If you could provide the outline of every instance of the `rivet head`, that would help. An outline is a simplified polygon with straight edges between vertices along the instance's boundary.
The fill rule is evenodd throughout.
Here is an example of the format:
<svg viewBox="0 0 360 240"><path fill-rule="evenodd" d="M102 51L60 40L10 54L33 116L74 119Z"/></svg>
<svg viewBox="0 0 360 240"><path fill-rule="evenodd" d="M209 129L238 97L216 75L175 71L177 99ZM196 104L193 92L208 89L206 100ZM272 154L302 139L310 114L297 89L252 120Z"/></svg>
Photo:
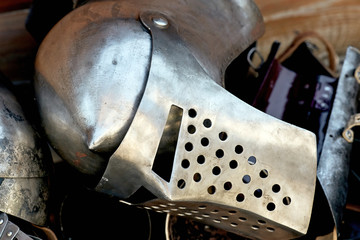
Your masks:
<svg viewBox="0 0 360 240"><path fill-rule="evenodd" d="M349 130L347 130L346 133L346 135L348 139L352 139L352 132Z"/></svg>
<svg viewBox="0 0 360 240"><path fill-rule="evenodd" d="M3 224L4 220L2 219L0 219L0 225Z"/></svg>
<svg viewBox="0 0 360 240"><path fill-rule="evenodd" d="M13 234L12 230L11 232L10 230L7 234L8 237L12 236Z"/></svg>
<svg viewBox="0 0 360 240"><path fill-rule="evenodd" d="M161 28L167 28L169 24L168 20L166 18L159 16L155 16L157 17L153 17L152 20L156 27Z"/></svg>

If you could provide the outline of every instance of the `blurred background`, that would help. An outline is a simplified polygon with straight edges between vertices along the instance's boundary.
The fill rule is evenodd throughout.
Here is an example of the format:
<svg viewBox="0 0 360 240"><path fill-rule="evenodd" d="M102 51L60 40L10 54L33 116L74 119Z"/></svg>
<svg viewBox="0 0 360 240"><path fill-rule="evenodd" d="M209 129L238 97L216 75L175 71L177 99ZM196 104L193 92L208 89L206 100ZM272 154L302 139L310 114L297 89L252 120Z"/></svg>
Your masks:
<svg viewBox="0 0 360 240"><path fill-rule="evenodd" d="M358 0L303 0L299 1L287 0L254 0L258 6L263 16L266 28L265 33L258 41L258 50L266 57L273 41L276 40L281 42L280 51L286 47L298 33L310 30L316 31L331 43L340 57L345 54L346 48L350 45L356 47L360 47L360 43L359 39L360 33L359 23L360 3ZM0 71L13 81L23 81L32 77L33 71L33 60L36 53L37 43L28 32L25 25L32 3L37 0L0 0ZM41 24L50 26L56 22L57 18L61 17L61 11L66 13L66 9L61 9L60 13L53 13L55 7L59 12L58 0L44 0L41 2L48 2L49 8L48 16L53 16Z"/></svg>

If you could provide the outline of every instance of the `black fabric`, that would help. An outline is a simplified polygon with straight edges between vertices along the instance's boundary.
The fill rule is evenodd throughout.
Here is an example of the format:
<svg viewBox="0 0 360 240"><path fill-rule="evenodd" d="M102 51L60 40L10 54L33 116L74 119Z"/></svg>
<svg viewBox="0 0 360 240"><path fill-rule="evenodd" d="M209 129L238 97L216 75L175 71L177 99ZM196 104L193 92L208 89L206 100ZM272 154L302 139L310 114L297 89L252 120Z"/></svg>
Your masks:
<svg viewBox="0 0 360 240"><path fill-rule="evenodd" d="M73 6L72 0L34 0L29 13L28 17L26 21L25 26L27 30L32 36L38 44L40 44L52 27L68 13L72 10Z"/></svg>

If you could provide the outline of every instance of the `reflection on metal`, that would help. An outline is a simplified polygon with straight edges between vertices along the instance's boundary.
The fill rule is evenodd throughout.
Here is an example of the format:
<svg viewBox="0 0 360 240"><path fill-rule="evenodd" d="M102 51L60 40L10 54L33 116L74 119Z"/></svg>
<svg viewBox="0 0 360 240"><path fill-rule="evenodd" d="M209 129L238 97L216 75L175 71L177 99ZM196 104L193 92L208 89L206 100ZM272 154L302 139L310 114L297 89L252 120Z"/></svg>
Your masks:
<svg viewBox="0 0 360 240"><path fill-rule="evenodd" d="M358 121L356 115L358 103L357 98L359 89L359 85L354 76L355 68L360 64L360 51L350 46L347 51L344 63L341 72L332 110L330 117L322 151L319 161L317 173L319 181L323 189L328 201L334 220L338 235L342 233L340 228L343 210L345 205L348 189L348 176L349 172L350 156L352 144L347 141L347 131L345 131L345 139L342 134L348 123L349 116L354 116L354 123Z"/></svg>
<svg viewBox="0 0 360 240"><path fill-rule="evenodd" d="M151 58L151 36L138 20L141 13L150 9L156 10L159 14L155 15L152 20L157 27L166 28L169 23L167 18L162 18L162 13L167 13L177 24L177 29L180 36L191 50L197 60L218 84L222 84L224 72L229 63L264 33L264 27L261 14L254 3L250 0L213 1L203 0L190 1L174 0L137 0L135 1L92 1L74 10L62 19L50 32L41 44L36 61L36 75L35 86L40 112L45 130L51 144L59 155L77 169L86 175L101 177L109 157L117 148L127 132L139 104L146 84Z"/></svg>
<svg viewBox="0 0 360 240"><path fill-rule="evenodd" d="M257 110L243 102L222 88L225 70L232 60L259 38L265 29L262 18L255 4L249 0L212 1L206 0L182 1L148 0L129 1L95 1L78 8L65 17L55 26L44 40L37 54L35 88L45 131L56 152L83 173L102 177L95 189L125 199L131 196L140 189L145 188L158 198L145 202L140 206L162 212L174 212L240 235L261 239L288 239L303 235L307 232L314 198L316 175L316 139L313 133L283 122ZM153 171L154 160L158 149L165 149L160 142L167 124L169 112L173 105L183 110L176 149L169 181L165 180Z"/></svg>
<svg viewBox="0 0 360 240"><path fill-rule="evenodd" d="M36 60L36 72L35 88L40 112L47 136L56 153L81 172L91 176L101 176L108 160L108 155L116 149L125 135L135 113L145 85L150 60L151 44L150 36L136 19L120 19L112 17L112 9L117 13L113 6L115 2L85 5L73 11L52 29L41 45ZM88 11L94 13L89 15ZM52 46L56 42L56 47Z"/></svg>
<svg viewBox="0 0 360 240"><path fill-rule="evenodd" d="M360 126L360 115L358 112L357 114L351 115L349 120L346 126L346 127L342 133L342 135L347 142L352 143L354 140L354 133L352 129L353 127Z"/></svg>
<svg viewBox="0 0 360 240"><path fill-rule="evenodd" d="M215 82L206 72L194 57L191 51L179 37L176 22L168 16L161 15L169 21L169 26L165 29L157 27L152 20L154 16L159 16L158 12L146 12L139 17L151 32L153 45L150 71L145 91L135 116L125 137L116 151L111 157L105 172L96 190L123 198L131 197L142 185L159 198L141 204L144 208L164 212L172 212L180 216L185 216L243 236L261 239L288 239L304 235L307 231L314 197L316 174L316 140L314 134L276 119L251 107L229 93ZM184 110L174 161L173 171L169 183L154 173L151 169L168 116L168 112L173 104Z"/></svg>
<svg viewBox="0 0 360 240"><path fill-rule="evenodd" d="M166 18L160 16L156 16L152 18L152 22L153 21L155 26L159 28L167 28L168 26L168 22Z"/></svg>
<svg viewBox="0 0 360 240"><path fill-rule="evenodd" d="M17 217L38 225L44 225L47 220L47 204L49 191L48 180L49 163L52 161L46 145L40 139L40 137L34 130L26 119L20 105L10 91L1 83L0 86L0 178L0 211Z"/></svg>

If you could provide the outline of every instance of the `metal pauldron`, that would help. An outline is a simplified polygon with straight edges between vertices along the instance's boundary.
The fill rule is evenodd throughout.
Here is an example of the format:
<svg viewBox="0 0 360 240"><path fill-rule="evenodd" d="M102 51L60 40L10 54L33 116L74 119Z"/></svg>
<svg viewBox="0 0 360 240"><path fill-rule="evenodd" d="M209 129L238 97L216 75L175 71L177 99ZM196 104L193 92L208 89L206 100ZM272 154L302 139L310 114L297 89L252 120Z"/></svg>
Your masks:
<svg viewBox="0 0 360 240"><path fill-rule="evenodd" d="M142 12L139 17L143 25L150 31L152 38L152 51L150 68L145 90L134 118L121 144L111 157L104 174L96 189L125 199L137 192L142 186L155 195L156 199L143 202L140 206L162 212L168 212L181 216L187 216L208 224L217 226L231 232L254 238L281 239L293 238L306 234L310 219L315 190L316 174L316 140L314 134L276 119L253 108L232 95L219 85L219 80L202 66L189 48L187 42L180 38L176 21L171 15L150 10ZM158 164L164 167L168 165L167 171L157 169Z"/></svg>

